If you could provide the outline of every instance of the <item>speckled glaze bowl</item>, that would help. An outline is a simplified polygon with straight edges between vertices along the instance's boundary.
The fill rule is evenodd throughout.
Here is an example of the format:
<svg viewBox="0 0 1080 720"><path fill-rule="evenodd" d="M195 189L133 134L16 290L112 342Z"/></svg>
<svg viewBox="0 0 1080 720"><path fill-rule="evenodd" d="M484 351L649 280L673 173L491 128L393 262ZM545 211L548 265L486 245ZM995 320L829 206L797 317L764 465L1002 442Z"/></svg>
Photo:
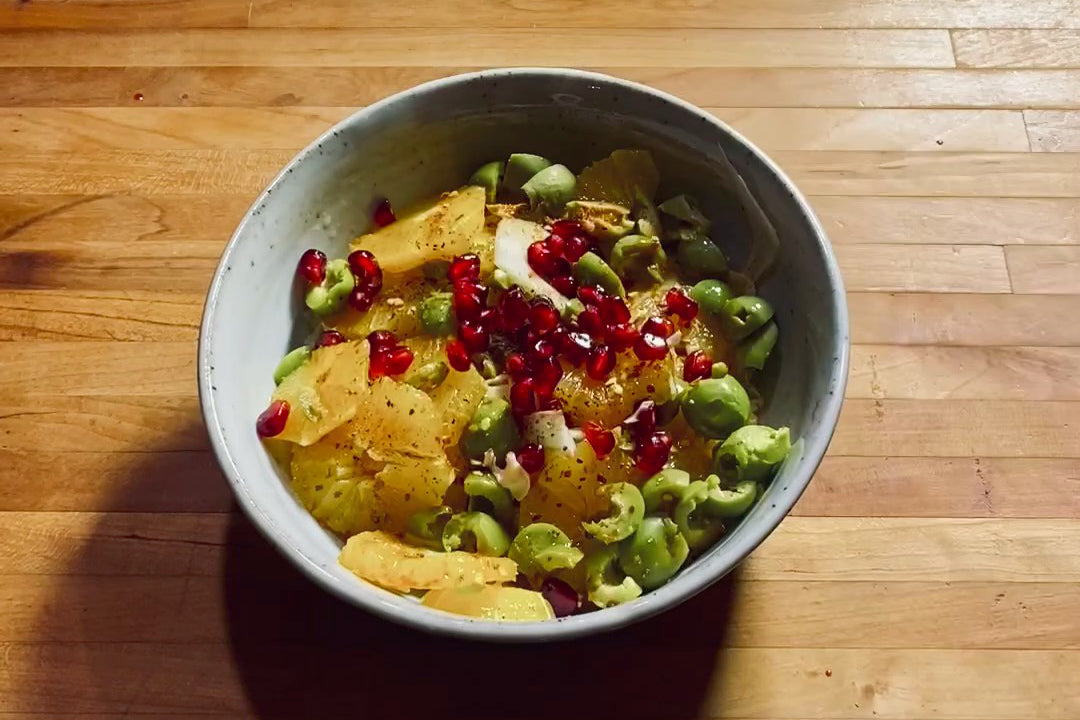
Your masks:
<svg viewBox="0 0 1080 720"><path fill-rule="evenodd" d="M848 320L843 287L827 238L806 202L787 177L757 148L712 116L676 98L641 85L598 74L559 69L505 69L455 76L425 84L378 102L336 125L293 159L256 200L225 249L207 297L199 342L199 389L204 417L215 453L242 508L264 535L305 574L334 594L384 618L427 631L493 641L547 641L609 631L674 607L727 574L768 536L800 497L825 453L840 411L848 364ZM398 208L463 184L476 166L516 151L544 154L576 170L622 146L650 149L661 169L661 194L686 191L698 196L717 226L714 236L737 265L746 252L746 218L722 187L720 168L726 154L778 232L782 248L777 265L759 292L775 305L781 340L764 385L771 402L761 421L791 427L796 443L790 456L757 504L718 544L682 570L670 583L628 604L546 623L497 623L448 615L364 582L337 565L340 541L320 527L289 491L286 473L273 462L255 434L254 421L272 392L272 371L283 354L306 336L311 327L292 288L297 258L309 246L340 257L349 240L369 228L371 207L378 197L389 197Z"/></svg>

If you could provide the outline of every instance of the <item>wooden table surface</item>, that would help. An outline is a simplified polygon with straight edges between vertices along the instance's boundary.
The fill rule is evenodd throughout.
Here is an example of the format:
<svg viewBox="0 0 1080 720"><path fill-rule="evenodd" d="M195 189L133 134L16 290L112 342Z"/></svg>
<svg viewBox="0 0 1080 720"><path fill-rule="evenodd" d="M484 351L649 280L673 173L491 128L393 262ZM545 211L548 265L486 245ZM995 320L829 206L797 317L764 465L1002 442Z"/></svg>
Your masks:
<svg viewBox="0 0 1080 720"><path fill-rule="evenodd" d="M633 718L1074 720L1080 712L1080 2L1073 0L417 0L0 0L0 574L0 718L439 718ZM295 572L240 517L208 448L195 392L195 346L204 293L222 246L253 196L294 152L352 109L424 80L469 68L518 64L587 66L648 83L708 108L756 141L795 178L828 228L848 286L854 347L846 405L828 457L797 509L736 574L676 611L612 636L556 646L494 648L429 638L375 620L327 596Z"/></svg>

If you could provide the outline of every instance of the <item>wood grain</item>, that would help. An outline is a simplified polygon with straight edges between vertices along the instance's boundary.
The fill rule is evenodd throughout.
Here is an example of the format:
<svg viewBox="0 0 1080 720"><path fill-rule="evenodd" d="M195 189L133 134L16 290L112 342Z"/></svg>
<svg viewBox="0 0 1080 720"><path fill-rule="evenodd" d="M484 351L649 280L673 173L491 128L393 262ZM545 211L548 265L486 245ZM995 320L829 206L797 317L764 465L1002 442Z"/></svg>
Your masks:
<svg viewBox="0 0 1080 720"><path fill-rule="evenodd" d="M993 30L975 29L953 31L952 36L958 65L962 67L991 68L1071 68L1080 66L1080 32L1068 29L1021 29Z"/></svg>
<svg viewBox="0 0 1080 720"><path fill-rule="evenodd" d="M1006 255L1010 277L1016 292L1034 293L1080 294L1080 248L1072 247L1054 247L1030 248L1010 248L1006 250Z"/></svg>
<svg viewBox="0 0 1080 720"><path fill-rule="evenodd" d="M843 245L835 250L847 287L853 291L910 291L933 292L1008 293L1012 289L1003 251L999 247L960 245L951 246L874 244L870 245Z"/></svg>
<svg viewBox="0 0 1080 720"><path fill-rule="evenodd" d="M204 295L189 294L136 291L80 292L49 290L9 291L0 289L0 341L41 339L62 340L164 341L195 341Z"/></svg>
<svg viewBox="0 0 1080 720"><path fill-rule="evenodd" d="M18 0L0 4L0 29L17 28L99 28L106 29L163 27L167 28L190 27L247 27L250 3L243 0L125 0L121 3L105 2L98 0L39 0L27 1Z"/></svg>
<svg viewBox="0 0 1080 720"><path fill-rule="evenodd" d="M688 29L668 30L608 28L603 34L566 28L557 43L550 42L550 31L526 28L476 29L445 29L433 27L398 29L249 29L245 30L215 29L179 31L131 30L120 44L108 33L76 31L32 31L0 35L0 67L120 67L144 65L183 66L380 66L384 65L431 66L454 64L462 59L461 47L469 47L468 60L475 65L582 65L622 67L640 65L642 58L626 50L631 47L647 47L648 64L658 67L911 67L938 68L955 66L948 33L942 30L737 30ZM79 46L79 58L73 57L69 48Z"/></svg>
<svg viewBox="0 0 1080 720"><path fill-rule="evenodd" d="M1080 148L1080 114L1072 111L1026 110L1023 115L1033 150L1047 152L1073 152Z"/></svg>

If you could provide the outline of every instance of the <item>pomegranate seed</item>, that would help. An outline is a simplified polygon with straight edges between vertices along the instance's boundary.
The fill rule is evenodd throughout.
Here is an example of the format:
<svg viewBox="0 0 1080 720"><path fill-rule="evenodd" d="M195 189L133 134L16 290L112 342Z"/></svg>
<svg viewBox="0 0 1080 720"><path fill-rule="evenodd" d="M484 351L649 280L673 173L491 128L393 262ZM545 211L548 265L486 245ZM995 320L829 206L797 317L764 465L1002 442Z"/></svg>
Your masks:
<svg viewBox="0 0 1080 720"><path fill-rule="evenodd" d="M525 377L528 371L526 361L523 355L519 353L510 353L506 359L506 371L510 374L512 379L517 380Z"/></svg>
<svg viewBox="0 0 1080 720"><path fill-rule="evenodd" d="M549 280L550 284L563 296L571 298L575 296L577 289L577 283L570 275L555 276Z"/></svg>
<svg viewBox="0 0 1080 720"><path fill-rule="evenodd" d="M534 395L535 381L531 378L525 378L512 384L509 394L511 408L515 414L523 415L531 413L536 410L536 404Z"/></svg>
<svg viewBox="0 0 1080 720"><path fill-rule="evenodd" d="M308 249L302 254L297 267L297 274L311 286L315 286L321 284L325 278L325 271L327 260L326 254L316 249Z"/></svg>
<svg viewBox="0 0 1080 720"><path fill-rule="evenodd" d="M498 306L501 324L504 330L512 333L521 329L527 321L531 313L531 308L528 301L520 287L514 285L499 298Z"/></svg>
<svg viewBox="0 0 1080 720"><path fill-rule="evenodd" d="M666 318L654 316L649 318L643 323L641 331L644 334L649 334L657 336L663 339L670 337L674 332L675 328L672 322Z"/></svg>
<svg viewBox="0 0 1080 720"><path fill-rule="evenodd" d="M336 345L346 342L346 338L343 334L336 330L328 330L323 332L315 343L314 348Z"/></svg>
<svg viewBox="0 0 1080 720"><path fill-rule="evenodd" d="M516 457L520 465L530 474L534 474L543 469L545 462L545 455L544 448L537 444L528 444L520 448L516 453Z"/></svg>
<svg viewBox="0 0 1080 720"><path fill-rule="evenodd" d="M553 357L554 353L554 344L549 340L545 338L541 338L533 342L527 351L527 357L531 364L535 365L544 362Z"/></svg>
<svg viewBox="0 0 1080 720"><path fill-rule="evenodd" d="M278 400L272 402L258 417L256 421L256 432L261 437L273 437L279 435L284 429L290 413L290 407L288 401Z"/></svg>
<svg viewBox="0 0 1080 720"><path fill-rule="evenodd" d="M488 348L490 339L489 333L476 323L467 320L463 320L459 323L458 330L458 334L467 351L471 353L483 352Z"/></svg>
<svg viewBox="0 0 1080 720"><path fill-rule="evenodd" d="M563 369L558 359L551 358L546 361L537 365L535 379L536 392L545 396L550 396L554 393L555 388L563 376Z"/></svg>
<svg viewBox="0 0 1080 720"><path fill-rule="evenodd" d="M450 366L454 369L461 372L467 371L471 366L471 361L468 353L463 343L459 340L451 340L447 345L446 352Z"/></svg>
<svg viewBox="0 0 1080 720"><path fill-rule="evenodd" d="M553 223L551 227L551 234L565 240L572 237L578 236L585 237L585 231L583 227L575 221L569 220L558 220Z"/></svg>
<svg viewBox="0 0 1080 720"><path fill-rule="evenodd" d="M591 421L584 423L582 430L586 440L588 441L598 459L605 459L613 450L615 446L616 440L614 433L610 430L606 430L598 423Z"/></svg>
<svg viewBox="0 0 1080 720"><path fill-rule="evenodd" d="M534 271L543 276L548 276L552 274L550 271L553 265L554 258L550 248L544 241L538 241L531 244L527 251L527 262Z"/></svg>
<svg viewBox="0 0 1080 720"><path fill-rule="evenodd" d="M470 289L455 290L453 297L454 309L459 322L466 320L475 320L479 318L481 313L486 307L485 301L483 297Z"/></svg>
<svg viewBox="0 0 1080 720"><path fill-rule="evenodd" d="M578 331L570 331L561 336L559 342L559 350L561 354L567 361L578 367L586 358L593 345L591 337L586 333Z"/></svg>
<svg viewBox="0 0 1080 720"><path fill-rule="evenodd" d="M372 355L386 351L391 349L398 345L398 340L395 334L389 331L383 330L376 330L369 334L366 338L370 344Z"/></svg>
<svg viewBox="0 0 1080 720"><path fill-rule="evenodd" d="M593 286L582 286L578 288L577 295L578 299L588 307L599 307L601 301L604 296L604 292L599 287Z"/></svg>
<svg viewBox="0 0 1080 720"><path fill-rule="evenodd" d="M365 250L358 250L348 255L348 263L356 282L356 286L369 290L372 294L376 293L381 289L383 282L382 270L373 254Z"/></svg>
<svg viewBox="0 0 1080 720"><path fill-rule="evenodd" d="M399 375L405 372L411 365L414 359L414 353L407 347L402 345L390 349L381 354L378 358L382 363L385 374L393 376ZM371 361L376 363L376 358Z"/></svg>
<svg viewBox="0 0 1080 720"><path fill-rule="evenodd" d="M687 357L684 363L683 370L683 379L688 382L692 382L698 379L710 377L713 361L709 354L699 350L691 353Z"/></svg>
<svg viewBox="0 0 1080 720"><path fill-rule="evenodd" d="M563 257L566 242L563 238L557 235L549 235L544 242L550 252L554 255L559 257Z"/></svg>
<svg viewBox="0 0 1080 720"><path fill-rule="evenodd" d="M671 288L665 295L665 299L666 311L677 315L683 322L688 323L692 321L698 314L698 303L691 298L680 288Z"/></svg>
<svg viewBox="0 0 1080 720"><path fill-rule="evenodd" d="M643 361L653 361L661 359L667 355L668 349L665 339L659 336L649 333L643 333L634 344L634 351L637 357Z"/></svg>
<svg viewBox="0 0 1080 720"><path fill-rule="evenodd" d="M373 305L375 297L375 293L371 292L365 288L359 287L355 287L350 292L347 299L349 305L355 310L359 312L365 312Z"/></svg>
<svg viewBox="0 0 1080 720"><path fill-rule="evenodd" d="M640 333L631 323L622 323L613 325L607 327L607 339L611 346L617 351L621 351L632 347L639 337Z"/></svg>
<svg viewBox="0 0 1080 720"><path fill-rule="evenodd" d="M574 236L566 239L563 255L566 260L573 263L578 261L584 254L590 250L591 245L588 239L583 236Z"/></svg>
<svg viewBox="0 0 1080 720"><path fill-rule="evenodd" d="M538 298L532 304L530 312L529 322L531 329L539 335L546 335L552 331L559 323L559 314L550 301L546 298Z"/></svg>
<svg viewBox="0 0 1080 720"><path fill-rule="evenodd" d="M672 445L672 438L665 431L655 431L638 442L635 456L635 464L638 470L648 475L652 475L660 471L668 461Z"/></svg>
<svg viewBox="0 0 1080 720"><path fill-rule="evenodd" d="M476 254L468 253L454 258L449 267L448 272L448 276L451 281L456 283L458 280L469 279L474 280L479 278L480 270L480 259Z"/></svg>
<svg viewBox="0 0 1080 720"><path fill-rule="evenodd" d="M601 301L599 307L600 315L606 325L611 325L629 322L631 318L629 309L621 297L615 296L605 296Z"/></svg>
<svg viewBox="0 0 1080 720"><path fill-rule="evenodd" d="M388 199L383 199L377 205L374 212L374 221L377 226L381 228L393 223L396 219L393 209Z"/></svg>
<svg viewBox="0 0 1080 720"><path fill-rule="evenodd" d="M477 315L477 321L480 326L489 332L491 332L497 329L497 325L498 317L495 309L486 307Z"/></svg>
<svg viewBox="0 0 1080 720"><path fill-rule="evenodd" d="M577 315L577 322L583 331L594 337L603 337L606 330L605 325L598 311L592 308L588 308Z"/></svg>
<svg viewBox="0 0 1080 720"><path fill-rule="evenodd" d="M657 422L656 406L654 401L650 400L643 400L636 404L633 416L636 421L630 424L632 432L636 438L641 438L649 436L656 430Z"/></svg>
<svg viewBox="0 0 1080 720"><path fill-rule="evenodd" d="M580 608L581 601L577 592L566 582L558 578L548 576L541 584L540 593L552 608L555 617L563 617L575 614Z"/></svg>
<svg viewBox="0 0 1080 720"><path fill-rule="evenodd" d="M615 352L607 346L602 344L598 344L593 347L588 356L586 362L586 371L589 377L595 380L602 380L606 378L614 368L616 360Z"/></svg>

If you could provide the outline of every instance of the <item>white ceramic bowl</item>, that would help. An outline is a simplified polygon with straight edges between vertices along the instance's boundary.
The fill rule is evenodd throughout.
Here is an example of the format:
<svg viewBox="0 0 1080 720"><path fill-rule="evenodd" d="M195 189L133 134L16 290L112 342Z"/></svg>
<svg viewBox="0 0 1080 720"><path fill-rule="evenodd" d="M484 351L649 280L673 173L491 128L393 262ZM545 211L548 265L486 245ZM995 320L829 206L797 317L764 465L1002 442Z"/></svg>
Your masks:
<svg viewBox="0 0 1080 720"><path fill-rule="evenodd" d="M314 581L345 600L388 619L428 631L496 641L544 641L612 630L674 606L726 575L777 526L802 493L825 452L839 414L847 372L848 324L843 288L828 241L802 196L781 171L754 146L710 115L670 95L604 75L561 69L506 69L456 76L421 85L372 105L339 123L294 158L255 202L228 243L209 290L200 334L199 388L204 417L215 452L242 508L268 539ZM320 527L290 493L286 474L269 458L254 431L254 418L264 408L273 387L271 373L283 353L300 342L310 329L292 287L297 258L309 246L340 257L350 239L369 228L372 202L385 195L399 208L462 184L476 166L516 151L540 153L577 169L621 146L651 149L661 170L662 192L690 192L701 198L717 229L714 235L736 261L745 254L742 211L721 199L717 159L724 152L742 176L779 233L783 247L777 267L759 292L776 306L781 341L773 362L771 400L763 422L790 426L798 443L758 503L726 537L665 585L626 605L544 623L499 623L452 616L361 581L336 563L340 541Z"/></svg>

